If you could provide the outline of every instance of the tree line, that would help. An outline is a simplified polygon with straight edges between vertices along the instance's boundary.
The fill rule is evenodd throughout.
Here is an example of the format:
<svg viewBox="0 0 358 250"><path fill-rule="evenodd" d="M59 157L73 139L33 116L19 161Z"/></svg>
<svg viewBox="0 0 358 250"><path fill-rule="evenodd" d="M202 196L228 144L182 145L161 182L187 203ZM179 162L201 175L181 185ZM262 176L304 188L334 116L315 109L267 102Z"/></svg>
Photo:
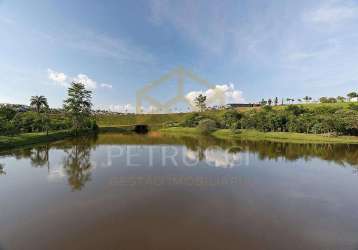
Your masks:
<svg viewBox="0 0 358 250"><path fill-rule="evenodd" d="M255 129L264 132L292 132L301 133L324 134L349 135L358 135L358 104L351 103L348 108L339 106L332 106L328 107L322 106L307 107L300 105L289 105L282 109L273 108L270 104L258 110L254 109L244 112L239 112L233 109L225 111L220 119L213 119L213 117L207 117L202 112L189 115L181 125L187 127L204 127L203 131L209 132L217 128L230 128L234 130L241 129ZM201 96L195 100L200 111L203 111L206 99Z"/></svg>
<svg viewBox="0 0 358 250"><path fill-rule="evenodd" d="M263 97L262 99L259 103L263 106L267 105L272 106L272 105L276 106L280 104L283 105L288 103L289 104L293 104L294 102L299 103L301 103L306 102L306 103L310 102L314 99L313 98L308 96L306 96L302 98L293 99L295 98L282 98L280 101L278 97L267 99L266 101ZM320 97L319 100L320 103L333 103L349 101L353 99L354 98L358 97L358 93L356 92L351 92L347 94L347 97L342 96L332 97Z"/></svg>
<svg viewBox="0 0 358 250"><path fill-rule="evenodd" d="M47 134L51 131L62 130L66 129L71 130L76 134L82 130L93 129L97 129L97 124L91 113L92 103L92 92L85 88L84 84L77 82L72 82L67 91L68 97L64 100L63 107L64 112L57 114L52 114L50 111L47 98L43 95L31 97L30 101L31 111L20 112L11 107L5 105L0 107L0 135L15 135L20 133L41 132L46 132Z"/></svg>

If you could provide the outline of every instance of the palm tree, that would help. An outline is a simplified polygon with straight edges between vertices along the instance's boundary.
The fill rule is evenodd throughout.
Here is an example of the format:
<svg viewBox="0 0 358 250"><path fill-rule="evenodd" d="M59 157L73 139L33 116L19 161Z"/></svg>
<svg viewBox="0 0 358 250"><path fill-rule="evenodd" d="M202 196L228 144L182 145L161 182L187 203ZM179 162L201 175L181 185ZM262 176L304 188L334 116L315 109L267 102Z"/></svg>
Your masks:
<svg viewBox="0 0 358 250"><path fill-rule="evenodd" d="M276 106L277 106L279 101L278 98L279 97L275 97L274 101L275 105Z"/></svg>
<svg viewBox="0 0 358 250"><path fill-rule="evenodd" d="M42 108L43 107L47 109L49 107L48 105L47 98L41 95L42 96L32 96L30 100L30 105L33 107L35 107L37 113L41 113L40 112Z"/></svg>

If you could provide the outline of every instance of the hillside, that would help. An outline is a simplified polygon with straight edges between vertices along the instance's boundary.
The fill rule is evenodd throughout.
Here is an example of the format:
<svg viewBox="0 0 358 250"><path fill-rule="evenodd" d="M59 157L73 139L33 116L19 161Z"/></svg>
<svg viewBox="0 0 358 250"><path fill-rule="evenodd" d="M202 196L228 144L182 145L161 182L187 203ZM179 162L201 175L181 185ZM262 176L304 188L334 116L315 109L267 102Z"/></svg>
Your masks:
<svg viewBox="0 0 358 250"><path fill-rule="evenodd" d="M140 115L132 114L124 115L112 114L96 115L96 119L100 127L113 127L128 126L136 124L146 124L152 127L161 127L175 123L182 123L185 119L193 113L171 113L169 114L138 114ZM307 104L297 104L297 106L305 107L310 110L316 111L320 109L332 109L332 113L333 112L340 109L344 110L348 110L353 103L311 103ZM203 116L216 120L220 120L225 112L225 110L210 110L202 113ZM241 108L235 109L240 112L244 113L254 109L259 110L262 108L260 107L254 107L252 108ZM273 106L273 109L279 110L287 107L288 105L282 106Z"/></svg>

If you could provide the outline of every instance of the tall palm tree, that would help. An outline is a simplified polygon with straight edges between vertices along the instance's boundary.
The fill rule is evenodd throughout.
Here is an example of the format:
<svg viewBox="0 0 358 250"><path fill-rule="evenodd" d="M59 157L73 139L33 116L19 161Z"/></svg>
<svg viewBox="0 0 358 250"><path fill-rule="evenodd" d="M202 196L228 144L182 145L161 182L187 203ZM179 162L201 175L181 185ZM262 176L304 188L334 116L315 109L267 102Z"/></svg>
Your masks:
<svg viewBox="0 0 358 250"><path fill-rule="evenodd" d="M40 112L42 107L46 108L50 107L48 105L47 98L41 95L42 96L32 96L30 101L30 105L33 107L35 107L37 113L39 113Z"/></svg>

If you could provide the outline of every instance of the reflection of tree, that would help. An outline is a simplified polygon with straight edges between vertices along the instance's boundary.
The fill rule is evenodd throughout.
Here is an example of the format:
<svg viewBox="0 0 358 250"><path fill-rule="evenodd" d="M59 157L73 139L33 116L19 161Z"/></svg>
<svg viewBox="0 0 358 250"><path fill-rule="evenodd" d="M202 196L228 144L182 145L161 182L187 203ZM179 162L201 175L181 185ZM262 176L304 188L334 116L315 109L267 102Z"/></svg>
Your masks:
<svg viewBox="0 0 358 250"><path fill-rule="evenodd" d="M277 159L281 157L285 158L286 160L293 161L300 159L308 159L317 157L323 160L335 162L337 164L342 165L348 164L354 166L358 166L358 145L340 144L306 144L286 143L263 141L241 141L237 144L244 148L250 151L257 153L260 159Z"/></svg>
<svg viewBox="0 0 358 250"><path fill-rule="evenodd" d="M31 161L31 165L34 167L40 167L47 166L48 170L49 170L50 165L49 164L49 145L45 145L40 147L35 148L31 151L31 155L30 157Z"/></svg>
<svg viewBox="0 0 358 250"><path fill-rule="evenodd" d="M68 182L72 189L73 190L80 190L84 187L87 182L91 180L91 163L90 159L91 147L91 140L86 138L82 138L72 142L74 143L70 149L65 149L66 155L64 161L64 168L66 173L68 177Z"/></svg>
<svg viewBox="0 0 358 250"><path fill-rule="evenodd" d="M340 144L309 144L287 143L279 142L261 141L239 140L227 140L210 137L191 137L177 137L178 142L185 144L190 150L197 152L199 158L202 160L206 157L203 153L207 149L214 147L219 147L224 150L228 148L228 153L233 154L250 151L256 153L260 159L276 159L283 158L290 161L301 159L319 158L326 161L331 161L343 166L347 164L357 167L358 165L358 145Z"/></svg>
<svg viewBox="0 0 358 250"><path fill-rule="evenodd" d="M0 177L2 175L6 175L6 172L4 170L4 164L3 166L0 162Z"/></svg>

